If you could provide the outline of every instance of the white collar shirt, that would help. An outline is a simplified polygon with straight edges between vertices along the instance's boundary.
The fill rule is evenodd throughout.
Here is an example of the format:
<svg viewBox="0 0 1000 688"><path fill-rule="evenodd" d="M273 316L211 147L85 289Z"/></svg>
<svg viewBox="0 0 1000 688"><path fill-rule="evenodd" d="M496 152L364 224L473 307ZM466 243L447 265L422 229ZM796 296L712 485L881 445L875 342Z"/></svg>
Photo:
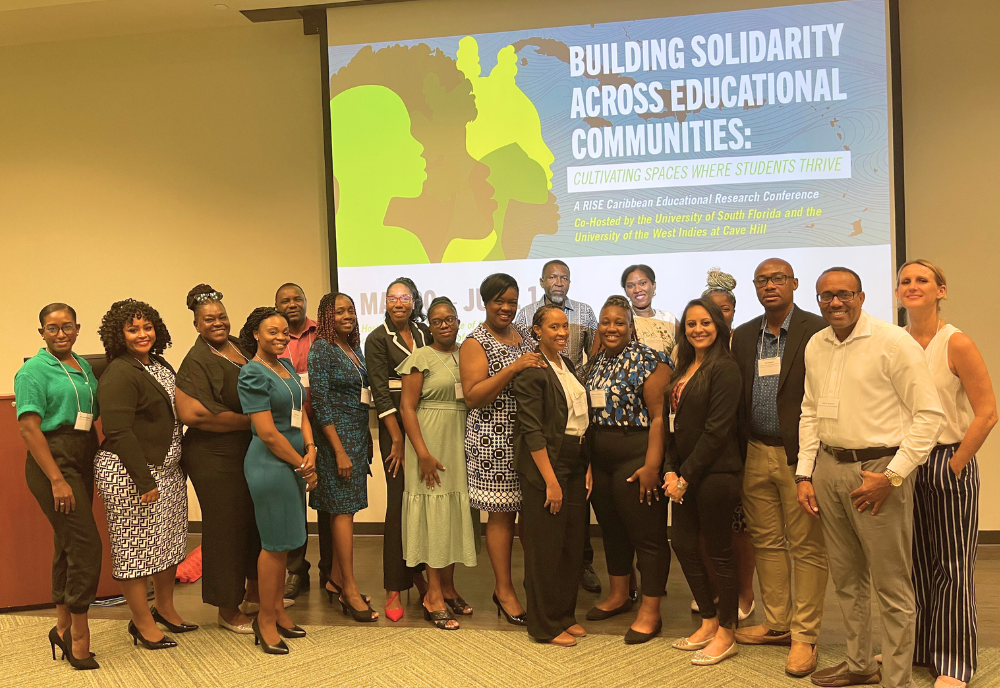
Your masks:
<svg viewBox="0 0 1000 688"><path fill-rule="evenodd" d="M873 317L863 311L854 329L842 343L829 326L812 337L805 350L806 377L800 424L800 446L796 475L812 476L820 443L836 448L859 449L874 447L900 447L887 467L904 478L926 461L944 427L944 415L934 383L919 344L901 328Z"/></svg>

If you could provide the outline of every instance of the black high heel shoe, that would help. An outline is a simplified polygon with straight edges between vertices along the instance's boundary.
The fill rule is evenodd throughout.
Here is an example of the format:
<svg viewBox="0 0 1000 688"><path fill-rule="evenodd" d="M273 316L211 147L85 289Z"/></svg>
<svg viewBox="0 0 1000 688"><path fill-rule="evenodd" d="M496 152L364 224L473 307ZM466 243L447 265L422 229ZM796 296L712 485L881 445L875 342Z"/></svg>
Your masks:
<svg viewBox="0 0 1000 688"><path fill-rule="evenodd" d="M331 590L324 587L324 590L328 596L329 604L333 605L334 595L335 595L339 598L343 591L337 584L332 581L328 581L330 585L335 589ZM361 598L365 601L366 604L370 605L371 601L371 595L361 594Z"/></svg>
<svg viewBox="0 0 1000 688"><path fill-rule="evenodd" d="M66 634L66 637L63 639L65 644L65 657L74 669L83 670L92 670L101 668L92 654L84 659L79 659L75 658L72 652L72 632Z"/></svg>
<svg viewBox="0 0 1000 688"><path fill-rule="evenodd" d="M150 641L143 636L132 620L130 620L127 629L129 634L133 637L134 645L138 645L141 642L146 649L151 650L169 649L177 646L177 642L165 635L161 641Z"/></svg>
<svg viewBox="0 0 1000 688"><path fill-rule="evenodd" d="M301 638L306 636L306 631L295 624L292 628L286 628L277 623L276 624L276 628L279 635L285 638Z"/></svg>
<svg viewBox="0 0 1000 688"><path fill-rule="evenodd" d="M369 606L364 610L357 610L345 600L342 593L339 598L344 614L350 616L357 622L374 622L378 619L373 609Z"/></svg>
<svg viewBox="0 0 1000 688"><path fill-rule="evenodd" d="M509 624L523 626L527 623L526 612L522 612L521 614L515 616L508 613L504 608L497 597L496 593L494 593L492 598L498 610L498 618L502 615L504 616Z"/></svg>
<svg viewBox="0 0 1000 688"><path fill-rule="evenodd" d="M259 645L264 653L279 655L288 655L289 649L283 640L279 640L278 645L270 645L263 639L256 617L252 622L252 628L255 638L255 646ZM277 629L282 628L276 624Z"/></svg>
<svg viewBox="0 0 1000 688"><path fill-rule="evenodd" d="M56 660L56 647L59 647L62 652L61 660L66 658L66 648L62 639L58 633L58 627L54 626L49 632L48 637L51 647L53 660Z"/></svg>
<svg viewBox="0 0 1000 688"><path fill-rule="evenodd" d="M155 607L149 608L154 621L166 627L171 633L181 633L190 632L198 629L199 625L183 623L179 624L174 624L165 619Z"/></svg>

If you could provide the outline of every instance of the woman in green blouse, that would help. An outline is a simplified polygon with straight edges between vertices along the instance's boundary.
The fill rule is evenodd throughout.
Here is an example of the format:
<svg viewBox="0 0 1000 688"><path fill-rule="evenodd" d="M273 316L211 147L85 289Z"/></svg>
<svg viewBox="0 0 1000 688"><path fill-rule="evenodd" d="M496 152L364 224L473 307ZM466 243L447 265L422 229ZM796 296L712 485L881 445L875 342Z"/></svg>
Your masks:
<svg viewBox="0 0 1000 688"><path fill-rule="evenodd" d="M15 395L19 430L28 448L25 473L29 488L53 527L55 554L52 567L53 597L57 611L57 623L48 634L54 658L57 645L74 668L81 669L98 669L98 664L91 653L87 610L96 597L102 560L102 543L93 517L94 459L99 445L93 423L98 416L97 381L89 364L71 351L80 330L74 309L63 303L52 303L41 310L39 331L46 345L33 357L26 362L15 376Z"/></svg>

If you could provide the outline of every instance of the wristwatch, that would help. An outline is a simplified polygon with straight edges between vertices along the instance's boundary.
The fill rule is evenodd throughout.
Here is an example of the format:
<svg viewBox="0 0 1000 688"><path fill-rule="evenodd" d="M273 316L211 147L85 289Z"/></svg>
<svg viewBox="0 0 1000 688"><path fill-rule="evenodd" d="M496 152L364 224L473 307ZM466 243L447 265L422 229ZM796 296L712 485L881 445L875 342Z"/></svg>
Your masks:
<svg viewBox="0 0 1000 688"><path fill-rule="evenodd" d="M903 477L891 470L887 468L883 473L893 487L900 487L903 482Z"/></svg>
<svg viewBox="0 0 1000 688"><path fill-rule="evenodd" d="M678 489L685 490L687 489L688 485L688 483L684 481L683 477L678 477L677 481L677 485Z"/></svg>

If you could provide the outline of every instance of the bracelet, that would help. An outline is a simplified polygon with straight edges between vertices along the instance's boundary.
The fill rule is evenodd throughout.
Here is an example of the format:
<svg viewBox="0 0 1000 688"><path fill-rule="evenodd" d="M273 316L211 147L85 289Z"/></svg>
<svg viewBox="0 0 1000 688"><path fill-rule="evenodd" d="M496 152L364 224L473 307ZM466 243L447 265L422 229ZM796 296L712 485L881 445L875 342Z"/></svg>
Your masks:
<svg viewBox="0 0 1000 688"><path fill-rule="evenodd" d="M309 447L317 448L315 443L308 443L304 445L304 449L308 450Z"/></svg>
<svg viewBox="0 0 1000 688"><path fill-rule="evenodd" d="M803 482L807 482L812 483L812 477L810 476L801 475L795 477L795 483L797 484Z"/></svg>

